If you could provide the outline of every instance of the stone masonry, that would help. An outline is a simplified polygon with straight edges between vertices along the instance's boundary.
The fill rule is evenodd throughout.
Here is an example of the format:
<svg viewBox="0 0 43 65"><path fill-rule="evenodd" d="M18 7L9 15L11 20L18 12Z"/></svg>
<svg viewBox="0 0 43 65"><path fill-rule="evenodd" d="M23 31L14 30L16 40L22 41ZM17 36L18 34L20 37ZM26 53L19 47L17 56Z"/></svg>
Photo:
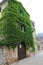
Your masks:
<svg viewBox="0 0 43 65"><path fill-rule="evenodd" d="M19 61L18 60L18 48L17 47L14 49L10 49L6 46L3 46L1 53L2 51L0 59L1 57L2 59L2 64L7 65L11 64L11 63ZM26 56L29 57L30 56L30 52L28 51L26 51ZM0 60L1 62L1 58Z"/></svg>

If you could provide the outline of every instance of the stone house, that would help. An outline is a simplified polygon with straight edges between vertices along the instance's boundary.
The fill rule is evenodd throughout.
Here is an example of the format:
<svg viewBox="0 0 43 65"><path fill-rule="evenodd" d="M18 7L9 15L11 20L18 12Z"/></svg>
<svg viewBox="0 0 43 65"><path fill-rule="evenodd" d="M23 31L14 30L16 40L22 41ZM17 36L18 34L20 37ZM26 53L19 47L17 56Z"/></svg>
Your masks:
<svg viewBox="0 0 43 65"><path fill-rule="evenodd" d="M28 51L26 51L26 46L24 41L22 41L21 44L20 44L14 49L10 49L6 46L4 46L1 48L0 49L0 58L3 60L0 60L0 64L7 64L7 65L14 62L22 59L30 56L30 52ZM2 10L6 7L7 3L7 0L3 0L0 4L0 17L1 15ZM21 28L21 30L25 31L25 27L24 26L20 26ZM21 12L22 14L22 11Z"/></svg>
<svg viewBox="0 0 43 65"><path fill-rule="evenodd" d="M36 38L37 50L39 51L43 50L43 38L41 38L37 35L36 34Z"/></svg>
<svg viewBox="0 0 43 65"><path fill-rule="evenodd" d="M32 24L32 27L34 31L33 34L34 41L35 47L35 54L38 50L37 49L36 37L36 33L35 26L35 22L31 20Z"/></svg>

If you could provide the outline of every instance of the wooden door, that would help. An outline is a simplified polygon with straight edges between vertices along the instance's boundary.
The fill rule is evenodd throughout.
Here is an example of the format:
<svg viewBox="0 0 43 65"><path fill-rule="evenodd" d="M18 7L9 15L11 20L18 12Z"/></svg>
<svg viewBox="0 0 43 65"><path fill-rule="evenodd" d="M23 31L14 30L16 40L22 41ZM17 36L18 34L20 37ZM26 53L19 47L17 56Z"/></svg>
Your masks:
<svg viewBox="0 0 43 65"><path fill-rule="evenodd" d="M26 46L22 41L22 43L18 45L18 60L25 58L26 58Z"/></svg>

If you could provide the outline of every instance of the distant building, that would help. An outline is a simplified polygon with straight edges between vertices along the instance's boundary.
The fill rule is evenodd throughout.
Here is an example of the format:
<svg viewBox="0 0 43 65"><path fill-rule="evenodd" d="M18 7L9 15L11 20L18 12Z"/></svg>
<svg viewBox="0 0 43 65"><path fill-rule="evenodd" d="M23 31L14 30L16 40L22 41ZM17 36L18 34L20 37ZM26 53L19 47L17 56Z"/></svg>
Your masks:
<svg viewBox="0 0 43 65"><path fill-rule="evenodd" d="M34 31L33 34L34 42L36 50L36 52L42 50L43 48L43 39L41 37L41 39L36 35L35 24L31 19L32 25L32 27Z"/></svg>
<svg viewBox="0 0 43 65"><path fill-rule="evenodd" d="M1 17L1 13L6 6L7 4L7 0L3 0L0 4L0 15Z"/></svg>
<svg viewBox="0 0 43 65"><path fill-rule="evenodd" d="M31 20L33 31L33 36L35 47L35 52L37 52L37 48L36 39L36 33L35 26L35 22L34 22Z"/></svg>
<svg viewBox="0 0 43 65"><path fill-rule="evenodd" d="M43 50L43 38L40 38L36 35L35 24L31 19L32 25L32 27L34 31L33 34L34 41L36 52Z"/></svg>
<svg viewBox="0 0 43 65"><path fill-rule="evenodd" d="M36 34L36 39L37 49L38 51L43 50L43 38L39 38Z"/></svg>

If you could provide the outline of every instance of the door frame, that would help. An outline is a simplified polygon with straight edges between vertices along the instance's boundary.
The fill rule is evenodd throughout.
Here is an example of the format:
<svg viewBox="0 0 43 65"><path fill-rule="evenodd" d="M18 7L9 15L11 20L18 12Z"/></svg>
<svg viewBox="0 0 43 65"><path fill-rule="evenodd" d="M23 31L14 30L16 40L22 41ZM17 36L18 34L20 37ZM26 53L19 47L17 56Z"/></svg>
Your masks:
<svg viewBox="0 0 43 65"><path fill-rule="evenodd" d="M22 41L19 45L18 43L18 60L22 60L21 59L26 58L26 48L25 42ZM20 52L19 51L20 48L19 47L20 44L24 46L24 53L25 57L24 57L20 59L19 55Z"/></svg>

